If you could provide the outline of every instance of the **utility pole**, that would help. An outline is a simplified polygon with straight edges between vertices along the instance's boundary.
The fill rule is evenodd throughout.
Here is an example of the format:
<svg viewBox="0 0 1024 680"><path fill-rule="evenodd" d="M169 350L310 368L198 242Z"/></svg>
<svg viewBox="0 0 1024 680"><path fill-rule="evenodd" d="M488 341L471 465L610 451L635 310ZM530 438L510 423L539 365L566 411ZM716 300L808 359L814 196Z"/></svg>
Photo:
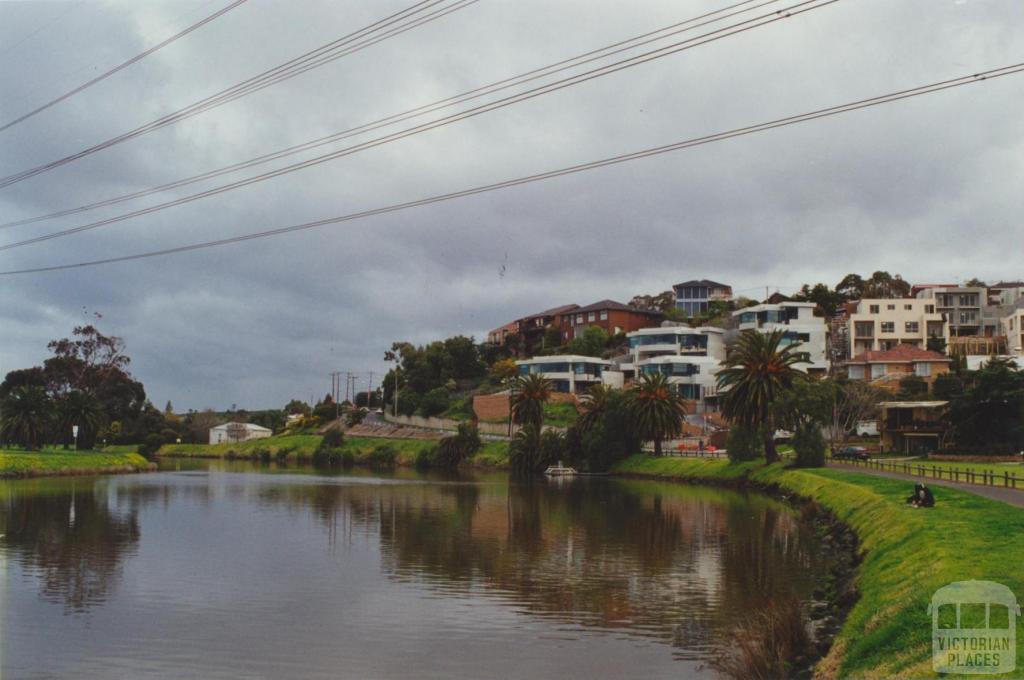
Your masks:
<svg viewBox="0 0 1024 680"><path fill-rule="evenodd" d="M372 385L373 373L372 369L369 373L368 381L367 394L367 408L372 410Z"/></svg>
<svg viewBox="0 0 1024 680"><path fill-rule="evenodd" d="M330 373L332 380L332 396L336 405L336 419L340 417L340 406L339 402L340 390L340 383L341 371L336 371L331 373Z"/></svg>

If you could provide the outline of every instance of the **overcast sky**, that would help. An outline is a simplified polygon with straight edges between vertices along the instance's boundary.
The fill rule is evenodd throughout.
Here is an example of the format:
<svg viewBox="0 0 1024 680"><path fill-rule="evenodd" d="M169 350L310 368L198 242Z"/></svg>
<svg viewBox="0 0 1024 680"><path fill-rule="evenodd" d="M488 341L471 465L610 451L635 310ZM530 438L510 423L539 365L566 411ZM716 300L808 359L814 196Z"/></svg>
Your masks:
<svg viewBox="0 0 1024 680"><path fill-rule="evenodd" d="M384 371L383 353L395 339L419 343L460 333L480 337L508 320L552 306L659 292L686 278L713 278L752 298L822 280L833 286L846 272L897 271L910 281L1024 278L1024 74L824 120L494 193L221 248L92 268L0 278L0 372L42 362L46 344L99 311L101 330L124 337L134 373L158 407L170 399L176 408L277 407L329 391L331 370ZM821 9L423 134L262 183L129 221L0 254L0 270L75 262L222 238L372 208L539 172L1024 61L1024 4L1018 0L842 0ZM481 0L457 12L250 96L0 190L0 222L26 218L161 184L336 132L730 5L730 1ZM78 151L176 110L412 4L410 0L252 0L100 84L0 134L0 175L6 176ZM0 126L227 5L229 0L157 2L0 2ZM0 230L0 245L146 206L295 161L296 157L218 180L73 217Z"/></svg>

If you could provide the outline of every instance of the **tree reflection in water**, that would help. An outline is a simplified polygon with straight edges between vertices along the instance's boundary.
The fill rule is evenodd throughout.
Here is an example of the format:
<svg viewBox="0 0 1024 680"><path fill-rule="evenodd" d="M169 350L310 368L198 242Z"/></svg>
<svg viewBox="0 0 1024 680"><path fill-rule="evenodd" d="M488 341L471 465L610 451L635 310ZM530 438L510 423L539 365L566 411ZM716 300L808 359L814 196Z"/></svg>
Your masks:
<svg viewBox="0 0 1024 680"><path fill-rule="evenodd" d="M660 638L686 649L707 648L712 631L726 630L740 617L763 606L776 596L793 592L806 598L811 593L813 576L825 567L812 531L799 523L793 510L766 497L713 489L627 480L585 479L559 484L540 479L529 482L473 483L469 480L427 484L294 486L263 492L263 498L305 506L326 524L337 525L338 517L379 538L383 569L392 579L424 585L441 593L494 597L532 615L556 619L565 624L620 629L638 635Z"/></svg>
<svg viewBox="0 0 1024 680"><path fill-rule="evenodd" d="M46 480L32 489L8 496L8 502L0 507L0 533L5 534L5 550L17 553L28 572L39 576L41 596L46 600L63 604L68 611L82 612L97 604L104 602L119 578L123 561L137 548L140 534L136 513L132 511L124 515L111 510L104 492L92 484L56 483Z"/></svg>

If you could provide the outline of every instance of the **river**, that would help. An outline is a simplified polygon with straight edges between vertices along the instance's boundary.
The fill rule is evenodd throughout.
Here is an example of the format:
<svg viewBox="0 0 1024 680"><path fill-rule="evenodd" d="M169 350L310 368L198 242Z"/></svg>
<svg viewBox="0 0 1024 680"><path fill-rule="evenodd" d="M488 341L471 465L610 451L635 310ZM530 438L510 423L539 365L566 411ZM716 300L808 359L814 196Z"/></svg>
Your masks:
<svg viewBox="0 0 1024 680"><path fill-rule="evenodd" d="M140 475L0 481L0 666L4 678L479 678L718 677L709 662L727 650L728 634L737 621L778 595L792 593L806 601L830 557L794 509L762 495L659 482L602 478L512 483L501 473L448 479L403 471L392 474L316 472L312 468L166 460L159 472Z"/></svg>

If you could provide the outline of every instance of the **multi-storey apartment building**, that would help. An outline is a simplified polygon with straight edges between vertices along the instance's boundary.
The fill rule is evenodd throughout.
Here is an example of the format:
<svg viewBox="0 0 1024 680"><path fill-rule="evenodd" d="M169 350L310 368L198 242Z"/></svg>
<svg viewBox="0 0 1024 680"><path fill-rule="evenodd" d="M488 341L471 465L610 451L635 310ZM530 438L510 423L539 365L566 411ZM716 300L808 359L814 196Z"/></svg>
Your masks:
<svg viewBox="0 0 1024 680"><path fill-rule="evenodd" d="M562 315L578 309L579 305L569 304L547 310L515 320L488 333L488 342L493 344L504 345L510 336L515 336L517 344L510 349L515 352L528 357L544 347L546 329L551 326L560 327Z"/></svg>
<svg viewBox="0 0 1024 680"><path fill-rule="evenodd" d="M937 376L949 372L952 360L943 354L907 344L902 344L890 349L876 351L870 350L863 352L846 362L849 379L871 381L894 392L899 388L899 380L910 375L914 375L923 379L930 385Z"/></svg>
<svg viewBox="0 0 1024 680"><path fill-rule="evenodd" d="M999 334L1000 311L998 305L990 304L988 290L984 287L941 286L941 287L921 289L915 296L919 299L934 298L936 312L944 314L948 323L950 338L965 337L992 337Z"/></svg>
<svg viewBox="0 0 1024 680"><path fill-rule="evenodd" d="M797 364L797 368L811 374L823 374L828 372L831 365L828 355L828 325L825 319L814 315L815 303L805 302L783 302L776 304L762 304L745 308L732 313L737 322L739 331L755 330L764 334L780 330L785 332L783 346L800 342L800 350L804 355L804 362Z"/></svg>
<svg viewBox="0 0 1024 680"><path fill-rule="evenodd" d="M896 299L865 299L858 302L856 312L850 315L848 323L850 342L850 355L855 357L863 352L889 350L901 344L908 344L926 350L928 338L939 338L948 343L949 339L948 324L943 314L938 311L935 298L900 298Z"/></svg>
<svg viewBox="0 0 1024 680"><path fill-rule="evenodd" d="M1006 339L1006 350L1009 355L1020 357L1024 357L1024 298L1021 298L1018 302L1014 309L1001 320L1001 325L1002 331Z"/></svg>
<svg viewBox="0 0 1024 680"><path fill-rule="evenodd" d="M709 308L709 303L713 301L729 301L732 297L732 291L731 286L706 279L692 280L676 284L672 287L676 297L676 308L682 311L691 317L706 313Z"/></svg>
<svg viewBox="0 0 1024 680"><path fill-rule="evenodd" d="M554 391L574 394L583 392L591 386L602 382L602 374L610 365L609 361L598 358L574 355L556 355L536 357L516 362L520 376L537 374L551 381Z"/></svg>
<svg viewBox="0 0 1024 680"><path fill-rule="evenodd" d="M643 328L657 326L664 316L661 312L633 307L611 300L603 300L559 315L563 344L581 335L588 327L595 326L602 328L610 335L630 332Z"/></svg>

